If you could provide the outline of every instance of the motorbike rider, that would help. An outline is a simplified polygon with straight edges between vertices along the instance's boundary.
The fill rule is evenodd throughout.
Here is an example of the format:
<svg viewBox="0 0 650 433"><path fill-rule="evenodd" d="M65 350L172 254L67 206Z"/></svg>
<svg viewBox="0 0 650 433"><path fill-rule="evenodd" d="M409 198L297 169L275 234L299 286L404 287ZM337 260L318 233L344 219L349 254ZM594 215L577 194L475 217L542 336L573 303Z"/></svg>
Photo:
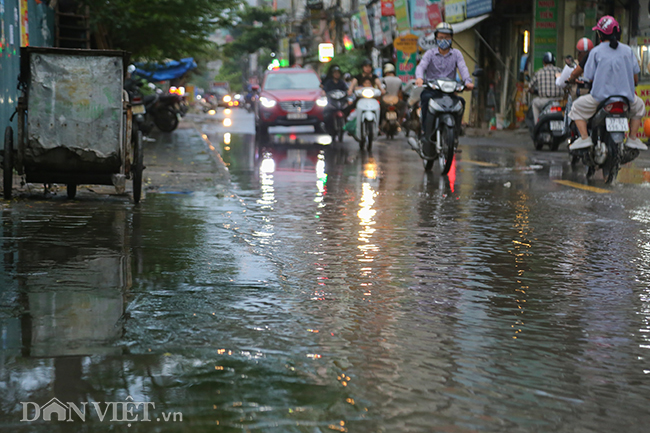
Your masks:
<svg viewBox="0 0 650 433"><path fill-rule="evenodd" d="M584 74L585 78L592 81L591 93L580 97L573 104L569 116L575 123L581 137L569 146L570 150L587 148L593 145L588 133L587 122L596 112L600 103L609 97L619 95L626 97L630 105L629 115L631 116L629 136L624 144L628 147L641 150L647 150L647 146L638 139L637 135L641 124L641 120L645 115L645 104L635 93L640 68L633 51L629 46L619 42L621 31L619 24L613 16L603 16L592 30L596 31L601 42L610 42L600 44L591 51L585 67Z"/></svg>
<svg viewBox="0 0 650 433"><path fill-rule="evenodd" d="M383 95L385 92L381 85L381 83L377 75L374 74L372 68L372 61L369 59L365 59L362 64L362 73L353 79L350 86L348 91L349 95L352 95L356 87L363 83L366 78L370 79L374 87L381 90Z"/></svg>
<svg viewBox="0 0 650 433"><path fill-rule="evenodd" d="M395 66L389 63L384 66L384 76L381 81L385 90L385 93L381 100L381 119L384 119L386 107L388 105L385 99L392 96L392 99L397 98L396 108L397 108L398 117L401 119L405 106L405 102L403 101L402 84L402 80L397 77L395 73Z"/></svg>
<svg viewBox="0 0 650 433"><path fill-rule="evenodd" d="M328 72L328 77L323 84L322 87L325 93L329 92L333 90L342 90L347 92L348 86L342 78L341 70L338 65L332 65Z"/></svg>
<svg viewBox="0 0 650 433"><path fill-rule="evenodd" d="M416 69L416 86L423 86L424 79L431 80L442 78L455 79L457 68L460 73L461 78L465 83L466 90L472 90L474 86L462 54L459 50L452 48L453 30L450 24L444 22L437 25L435 31L435 35L437 46L426 51ZM423 133L428 113L429 100L440 92L427 87L421 92L421 125ZM464 98L460 98L463 104L463 110L458 114L457 125L460 126L465 106Z"/></svg>
<svg viewBox="0 0 650 433"><path fill-rule="evenodd" d="M589 53L594 47L593 43L590 39L583 37L577 43L576 47L578 63L570 67L565 65L565 67L560 75L556 80L556 85L562 88L566 87L568 81L571 84L575 83L578 78L582 76L583 70L588 58ZM575 85L571 92L574 101L576 98ZM580 92L584 94L589 91L585 89ZM580 80L579 84L584 84L584 80Z"/></svg>
<svg viewBox="0 0 650 433"><path fill-rule="evenodd" d="M556 85L556 75L561 75L561 70L555 66L555 56L550 52L546 52L543 57L543 68L537 71L534 76L529 85L529 92L533 92L537 88L538 96L532 101L532 106L534 118L534 123L537 124L541 110L543 109L545 105L554 100L560 100L563 96L563 89Z"/></svg>

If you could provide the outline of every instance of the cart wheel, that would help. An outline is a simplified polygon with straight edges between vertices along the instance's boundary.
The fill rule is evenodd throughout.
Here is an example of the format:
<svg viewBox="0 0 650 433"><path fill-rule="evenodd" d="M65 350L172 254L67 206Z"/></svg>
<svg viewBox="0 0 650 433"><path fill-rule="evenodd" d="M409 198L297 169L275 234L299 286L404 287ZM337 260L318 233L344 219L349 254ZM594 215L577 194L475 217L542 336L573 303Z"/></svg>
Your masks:
<svg viewBox="0 0 650 433"><path fill-rule="evenodd" d="M142 189L142 176L144 167L143 162L142 130L134 130L135 139L133 144L134 146L134 155L132 168L133 178L133 199L136 204L140 202Z"/></svg>
<svg viewBox="0 0 650 433"><path fill-rule="evenodd" d="M67 184L67 195L68 199L74 199L76 195L77 189L77 185L75 184Z"/></svg>
<svg viewBox="0 0 650 433"><path fill-rule="evenodd" d="M3 170L3 178L4 198L9 201L12 197L13 177L13 130L9 125L5 131L4 149Z"/></svg>

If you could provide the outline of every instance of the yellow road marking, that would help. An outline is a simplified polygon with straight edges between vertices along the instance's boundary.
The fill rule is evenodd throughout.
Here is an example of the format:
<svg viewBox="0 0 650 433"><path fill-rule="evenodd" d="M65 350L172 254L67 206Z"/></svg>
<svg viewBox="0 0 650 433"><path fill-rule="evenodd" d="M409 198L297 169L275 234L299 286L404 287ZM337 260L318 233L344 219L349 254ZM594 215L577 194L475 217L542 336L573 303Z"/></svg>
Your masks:
<svg viewBox="0 0 650 433"><path fill-rule="evenodd" d="M482 166L485 167L498 167L499 165L495 163L481 161L467 160L459 160L460 163L465 163Z"/></svg>
<svg viewBox="0 0 650 433"><path fill-rule="evenodd" d="M604 194L605 193L610 193L611 191L606 189L594 187L570 181L564 180L555 180L556 183L567 186L588 191L598 193Z"/></svg>

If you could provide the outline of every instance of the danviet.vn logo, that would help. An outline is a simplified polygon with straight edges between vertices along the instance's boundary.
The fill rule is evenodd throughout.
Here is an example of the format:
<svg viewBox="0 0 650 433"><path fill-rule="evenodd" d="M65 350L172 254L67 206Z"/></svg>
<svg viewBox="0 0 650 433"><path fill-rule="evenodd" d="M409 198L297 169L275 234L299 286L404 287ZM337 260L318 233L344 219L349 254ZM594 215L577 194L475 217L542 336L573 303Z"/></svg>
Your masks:
<svg viewBox="0 0 650 433"><path fill-rule="evenodd" d="M22 417L21 422L50 421L84 422L88 419L95 418L101 422L183 422L183 416L181 412L156 412L154 402L133 401L132 397L128 396L124 402L62 402L55 397L43 405L33 402L21 402L22 408Z"/></svg>

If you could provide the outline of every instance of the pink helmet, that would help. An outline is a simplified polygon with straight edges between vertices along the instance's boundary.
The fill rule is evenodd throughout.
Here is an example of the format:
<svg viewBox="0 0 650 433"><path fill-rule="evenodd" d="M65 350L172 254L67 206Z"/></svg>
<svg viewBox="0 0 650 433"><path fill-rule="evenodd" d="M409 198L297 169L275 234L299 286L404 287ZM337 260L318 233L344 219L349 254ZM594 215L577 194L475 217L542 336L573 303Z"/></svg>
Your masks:
<svg viewBox="0 0 650 433"><path fill-rule="evenodd" d="M589 38L583 37L578 42L576 46L576 50L579 52L585 52L590 51L594 47L593 43Z"/></svg>
<svg viewBox="0 0 650 433"><path fill-rule="evenodd" d="M591 29L594 31L599 31L606 35L611 35L615 30L620 33L621 31L620 25L614 17L608 15L601 17L596 26Z"/></svg>

